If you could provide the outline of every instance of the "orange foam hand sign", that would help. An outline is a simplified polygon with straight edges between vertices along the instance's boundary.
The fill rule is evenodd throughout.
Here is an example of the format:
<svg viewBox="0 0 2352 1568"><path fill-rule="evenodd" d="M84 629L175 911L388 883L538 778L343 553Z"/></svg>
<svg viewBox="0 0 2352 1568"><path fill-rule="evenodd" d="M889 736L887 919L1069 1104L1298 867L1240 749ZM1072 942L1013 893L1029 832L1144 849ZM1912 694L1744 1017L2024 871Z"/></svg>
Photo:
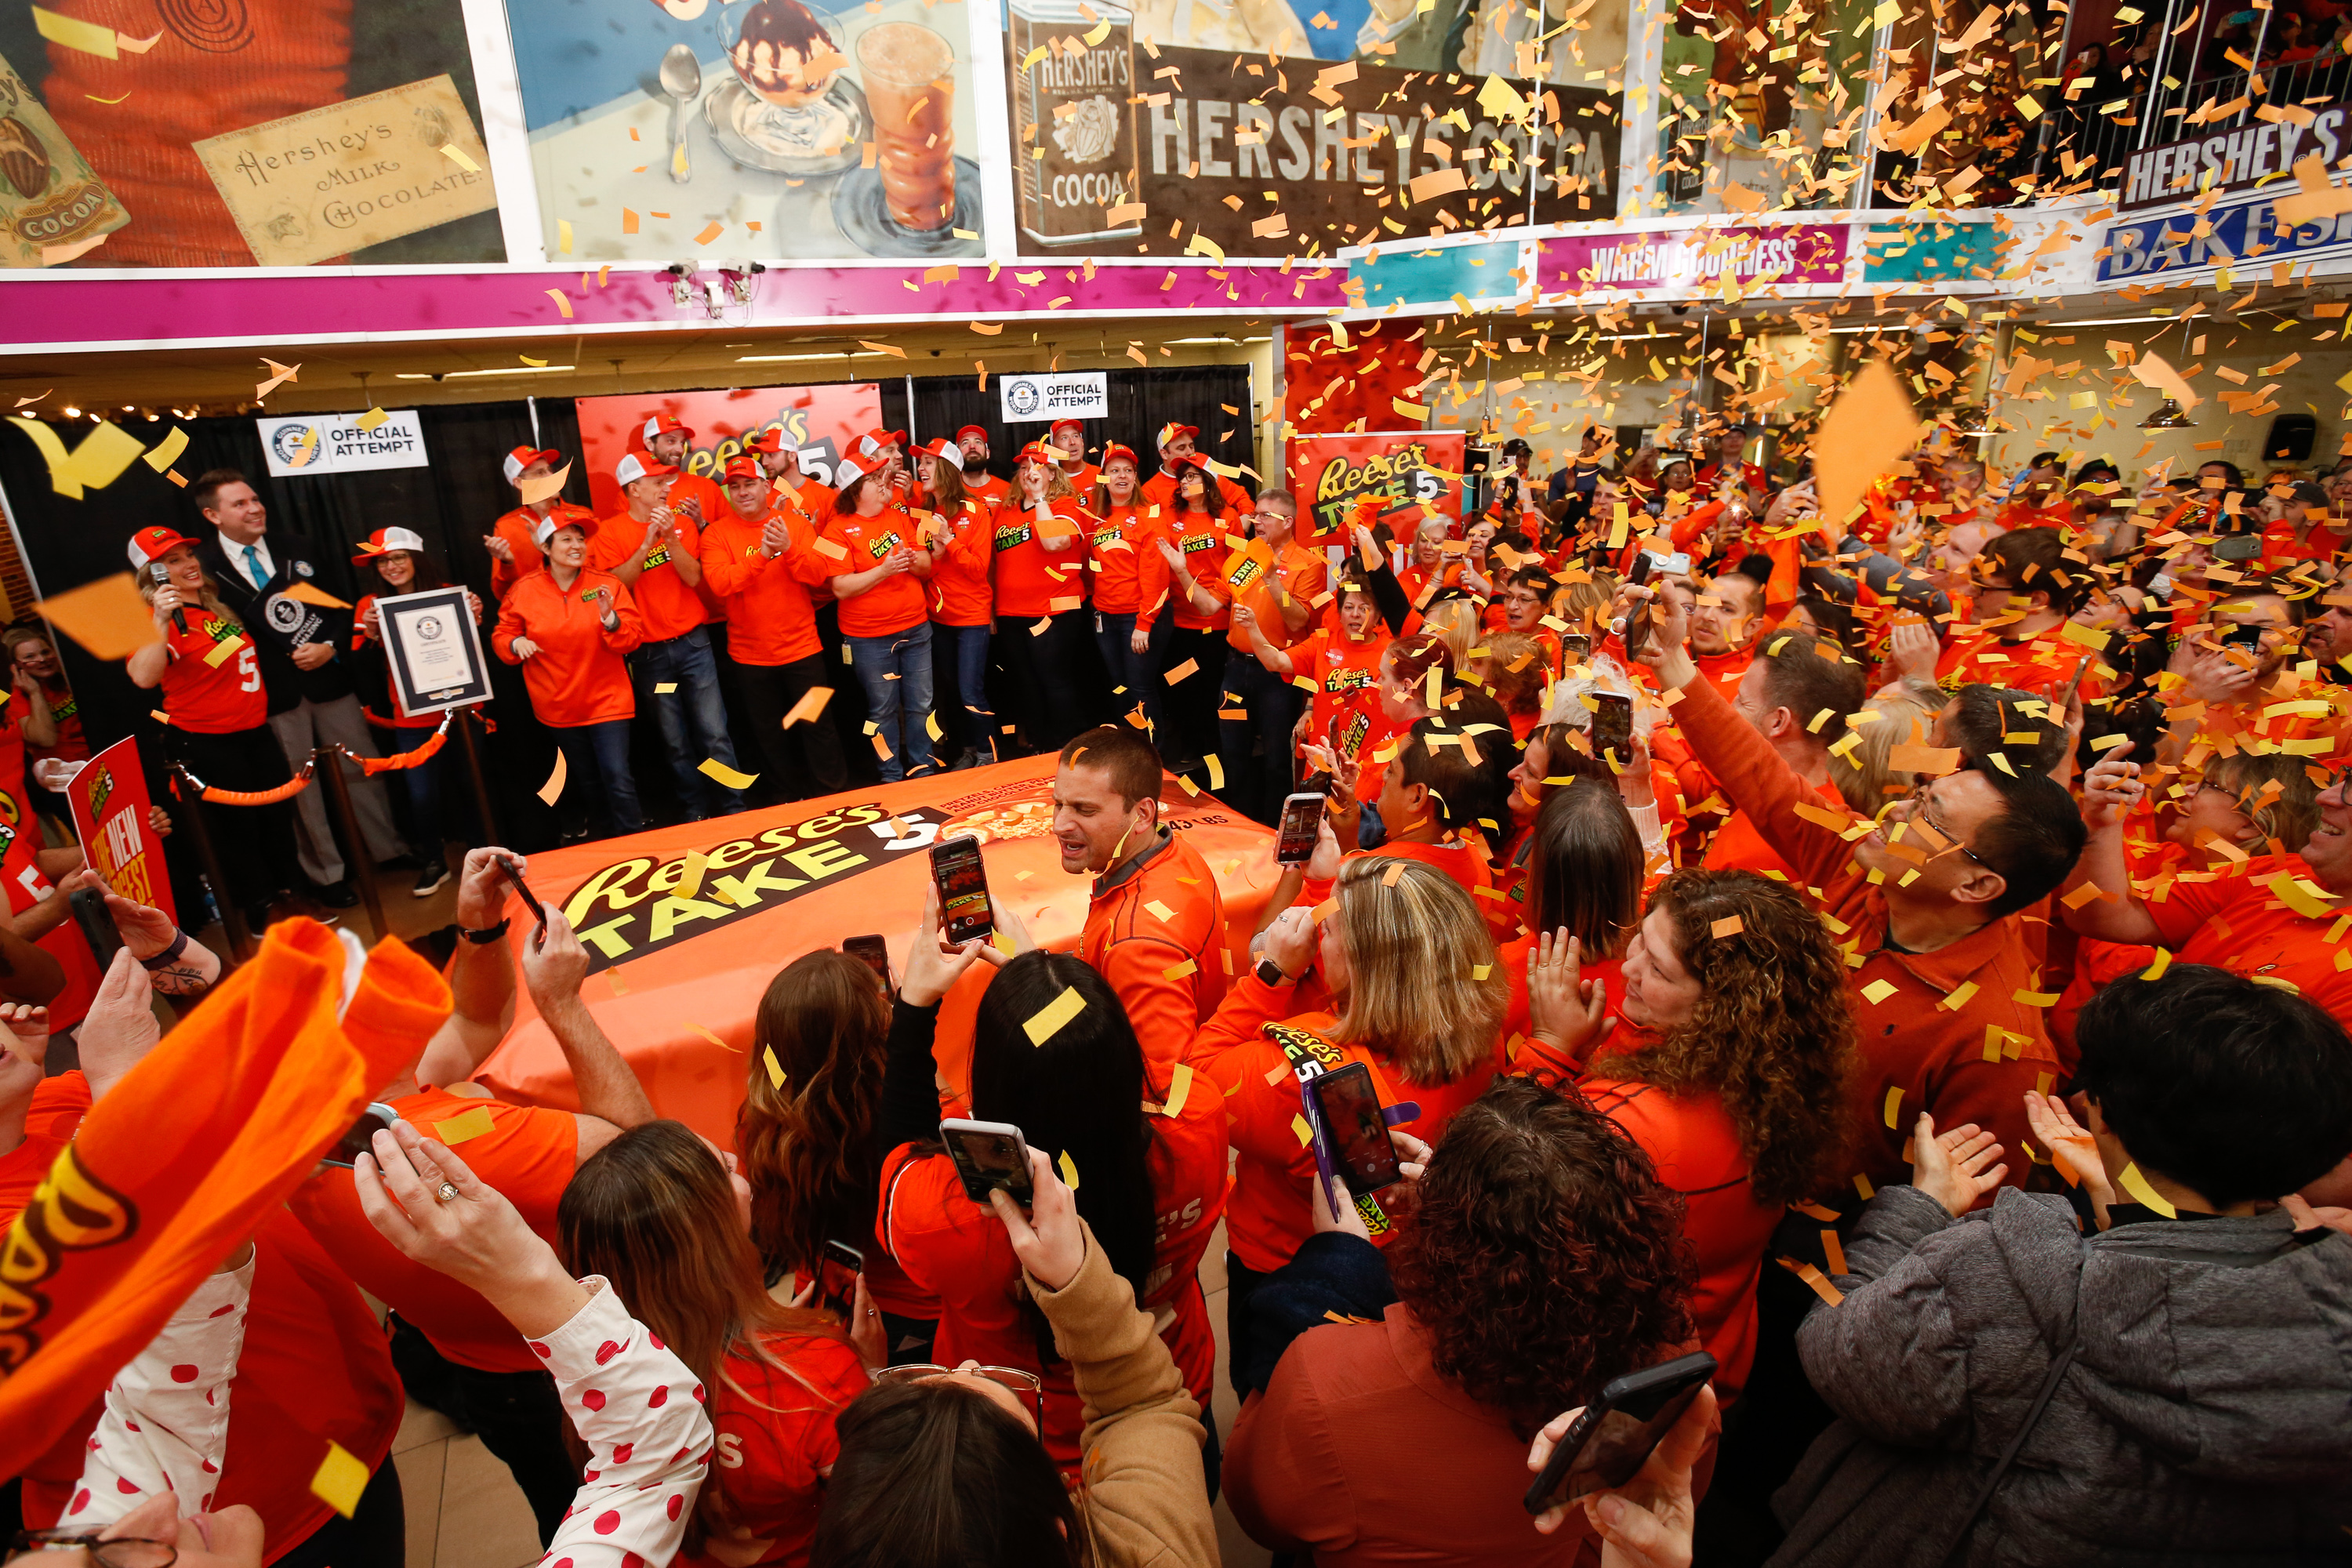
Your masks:
<svg viewBox="0 0 2352 1568"><path fill-rule="evenodd" d="M346 956L332 931L300 920L272 928L254 960L234 973L95 1105L0 1247L0 1474L17 1474L51 1447L199 1283L276 1208L357 1119L379 1088L411 1065L451 1006L448 990L435 968L394 939L372 952L350 1006L338 1020Z"/></svg>

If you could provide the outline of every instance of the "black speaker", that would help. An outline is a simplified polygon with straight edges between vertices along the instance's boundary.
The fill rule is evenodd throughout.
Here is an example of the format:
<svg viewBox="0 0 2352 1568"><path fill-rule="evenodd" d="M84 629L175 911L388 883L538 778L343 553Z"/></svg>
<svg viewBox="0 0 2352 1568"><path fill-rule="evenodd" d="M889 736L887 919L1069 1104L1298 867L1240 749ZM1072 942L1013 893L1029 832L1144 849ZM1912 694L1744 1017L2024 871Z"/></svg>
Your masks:
<svg viewBox="0 0 2352 1568"><path fill-rule="evenodd" d="M2316 437L2316 419L2309 415L2284 414L2273 418L2263 448L2264 460L2274 462L2303 462L2310 457Z"/></svg>

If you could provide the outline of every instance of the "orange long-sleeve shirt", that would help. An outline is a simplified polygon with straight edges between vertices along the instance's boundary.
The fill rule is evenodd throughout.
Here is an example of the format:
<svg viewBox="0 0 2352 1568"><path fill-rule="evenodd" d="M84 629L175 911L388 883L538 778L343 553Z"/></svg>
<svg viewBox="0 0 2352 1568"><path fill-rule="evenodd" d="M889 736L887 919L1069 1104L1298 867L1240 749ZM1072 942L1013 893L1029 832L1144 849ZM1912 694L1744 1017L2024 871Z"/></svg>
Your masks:
<svg viewBox="0 0 2352 1568"><path fill-rule="evenodd" d="M543 568L522 578L504 601L492 637L493 650L504 662L522 665L536 715L549 727L564 728L635 718L634 696L624 656L645 640L645 623L627 587L609 574L583 568L568 590L559 587L550 571ZM527 659L516 655L513 645L518 637L527 637L540 650ZM618 628L607 633L601 621L607 602L618 618Z"/></svg>
<svg viewBox="0 0 2352 1568"><path fill-rule="evenodd" d="M993 550L993 508L986 501L968 500L958 514L937 513L940 521L930 527L935 548L943 539L946 548L935 562L929 582L930 617L936 625L954 626L986 626L992 622L994 603L991 576Z"/></svg>
<svg viewBox="0 0 2352 1568"><path fill-rule="evenodd" d="M1094 882L1078 954L1109 982L1124 1005L1145 1057L1147 1071L1154 1094L1166 1094L1171 1068L1183 1057L1201 1024L1212 1016L1226 987L1227 969L1220 955L1226 943L1223 907L1216 879L1200 853L1171 829L1162 828L1158 845Z"/></svg>
<svg viewBox="0 0 2352 1568"><path fill-rule="evenodd" d="M1047 526L1047 531L1064 525L1072 530L1076 542L1062 550L1047 551L1043 542L1034 508L1017 498L997 506L993 515L993 556L992 571L996 616L1028 621L1080 607L1085 593L1084 510L1073 498L1060 498L1048 502L1048 510L1058 522Z"/></svg>
<svg viewBox="0 0 2352 1568"><path fill-rule="evenodd" d="M1160 535L1159 516L1154 509L1141 505L1113 506L1107 516L1093 523L1088 539L1095 609L1106 615L1137 614L1141 605L1140 574L1146 554L1157 554L1153 541Z"/></svg>
<svg viewBox="0 0 2352 1568"><path fill-rule="evenodd" d="M921 549L920 528L904 507L887 505L873 516L836 512L823 532L811 559L834 579L857 575L873 570L900 548ZM929 615L922 578L909 570L879 580L863 593L839 599L839 625L844 637L869 637L898 635L922 623Z"/></svg>
<svg viewBox="0 0 2352 1568"><path fill-rule="evenodd" d="M1919 1110L1931 1112L1939 1130L1973 1122L1994 1132L2009 1152L2010 1184L2021 1184L2026 1170L2023 1093L2053 1080L2059 1068L2040 1007L2016 999L2034 985L2023 926L2016 915L2006 916L1934 952L1906 953L1892 944L1885 896L1867 880L1840 832L1797 816L1799 805L1812 805L1813 794L1707 679L1687 685L1675 710L1696 759L1719 779L1730 803L1748 813L1765 842L1789 861L1801 889L1820 889L1820 907L1848 928L1840 945L1864 961L1850 970L1863 1062L1853 1110L1858 1172L1874 1184L1908 1181L1909 1163L1903 1153Z"/></svg>
<svg viewBox="0 0 2352 1568"><path fill-rule="evenodd" d="M722 605L729 626L728 655L738 663L770 668L793 663L822 651L814 605L800 572L809 558L817 534L797 510L783 505L757 518L745 519L730 506L724 517L713 521L701 534L700 555L705 584ZM793 539L785 552L772 559L761 552L764 530L771 518L782 518Z"/></svg>
<svg viewBox="0 0 2352 1568"><path fill-rule="evenodd" d="M1194 512L1177 513L1163 508L1157 521L1160 539L1174 546L1186 559L1191 577L1220 602L1214 613L1203 614L1195 607L1188 595L1177 590L1173 572L1154 542L1139 564L1138 627L1149 632L1163 613L1173 613L1175 627L1191 630L1227 629L1232 590L1220 570L1234 539L1230 518Z"/></svg>
<svg viewBox="0 0 2352 1568"><path fill-rule="evenodd" d="M646 554L635 583L626 585L643 622L642 641L659 642L680 637L705 624L706 610L698 593L678 574L670 542L659 540ZM590 541L586 565L600 573L612 573L636 552L648 525L624 512L600 521ZM675 548L699 560L699 526L688 516L673 509L672 516L678 543Z"/></svg>
<svg viewBox="0 0 2352 1568"><path fill-rule="evenodd" d="M1286 603L1303 607L1326 592L1328 566L1321 554L1287 542L1275 556L1274 570L1250 580L1234 593L1234 602L1250 609L1268 644L1277 648L1288 648L1316 630L1316 620L1311 611L1297 631L1290 630L1283 613ZM1244 631L1229 630L1228 644L1244 656L1254 657L1252 643Z"/></svg>

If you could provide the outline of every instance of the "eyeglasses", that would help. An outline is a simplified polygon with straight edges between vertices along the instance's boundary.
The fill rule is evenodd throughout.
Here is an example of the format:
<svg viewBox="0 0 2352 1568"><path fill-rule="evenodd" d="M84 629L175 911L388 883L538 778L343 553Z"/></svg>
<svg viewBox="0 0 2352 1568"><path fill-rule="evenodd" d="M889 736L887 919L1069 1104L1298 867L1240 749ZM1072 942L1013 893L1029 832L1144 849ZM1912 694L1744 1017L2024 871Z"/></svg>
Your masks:
<svg viewBox="0 0 2352 1568"><path fill-rule="evenodd" d="M1988 869L1993 869L1986 860L1970 848L1958 834L1929 816L1929 800L1924 795L1916 797L1914 816L1921 826L1947 841L1967 858Z"/></svg>
<svg viewBox="0 0 2352 1568"><path fill-rule="evenodd" d="M1037 1373L1023 1369L997 1366L975 1365L966 1370L932 1363L907 1363L885 1367L873 1373L872 1381L877 1384L919 1383L943 1377L971 1374L995 1383L1029 1401L1038 1430L1043 1431L1042 1380ZM134 1565L134 1568L157 1568L157 1565Z"/></svg>
<svg viewBox="0 0 2352 1568"><path fill-rule="evenodd" d="M66 1530L22 1531L7 1538L8 1552L54 1551L85 1551L91 1561L107 1568L168 1568L176 1560L176 1548L173 1542L138 1538L102 1539L96 1533Z"/></svg>

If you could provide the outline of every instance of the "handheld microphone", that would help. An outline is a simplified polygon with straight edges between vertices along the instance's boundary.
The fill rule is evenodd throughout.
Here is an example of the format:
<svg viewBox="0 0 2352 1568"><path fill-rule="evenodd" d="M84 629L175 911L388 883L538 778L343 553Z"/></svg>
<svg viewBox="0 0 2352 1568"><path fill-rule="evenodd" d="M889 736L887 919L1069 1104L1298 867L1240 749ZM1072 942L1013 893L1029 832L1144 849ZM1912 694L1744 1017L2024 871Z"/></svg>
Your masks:
<svg viewBox="0 0 2352 1568"><path fill-rule="evenodd" d="M159 588L169 586L169 571L161 561L150 563L149 569L152 579ZM175 608L171 615L175 631L184 637L187 634L187 626L184 608Z"/></svg>

